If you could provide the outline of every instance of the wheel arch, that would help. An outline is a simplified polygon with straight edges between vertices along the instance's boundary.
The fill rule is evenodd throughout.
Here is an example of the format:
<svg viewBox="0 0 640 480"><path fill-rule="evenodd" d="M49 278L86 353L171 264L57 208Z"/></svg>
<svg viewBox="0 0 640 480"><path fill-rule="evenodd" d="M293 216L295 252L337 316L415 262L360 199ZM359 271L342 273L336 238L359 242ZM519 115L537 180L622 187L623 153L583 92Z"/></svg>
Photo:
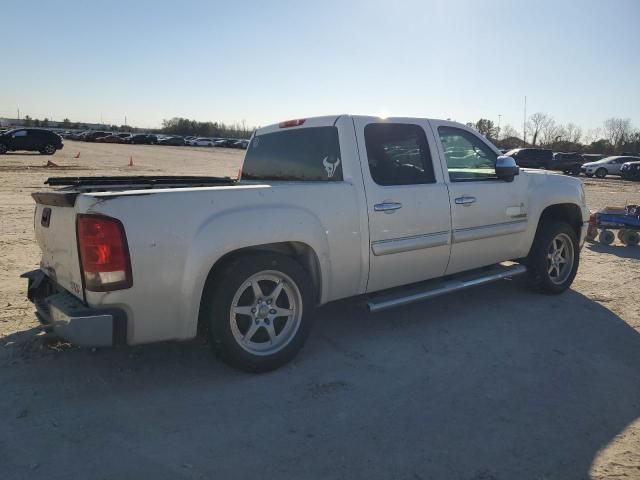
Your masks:
<svg viewBox="0 0 640 480"><path fill-rule="evenodd" d="M298 241L285 241L281 242L268 243L239 248L229 252L218 259L211 267L207 276L200 294L200 303L198 311L198 330L200 331L203 327L206 319L203 313L207 307L206 304L208 291L221 279L221 274L227 265L242 256L258 253L277 253L291 258L300 264L310 277L313 286L314 296L314 303L317 305L322 297L322 271L317 254L313 248L306 243Z"/></svg>
<svg viewBox="0 0 640 480"><path fill-rule="evenodd" d="M541 227L545 223L553 221L560 221L568 223L573 229L578 239L580 238L583 221L581 207L574 203L560 203L547 206L541 213L538 222L536 230L536 237Z"/></svg>

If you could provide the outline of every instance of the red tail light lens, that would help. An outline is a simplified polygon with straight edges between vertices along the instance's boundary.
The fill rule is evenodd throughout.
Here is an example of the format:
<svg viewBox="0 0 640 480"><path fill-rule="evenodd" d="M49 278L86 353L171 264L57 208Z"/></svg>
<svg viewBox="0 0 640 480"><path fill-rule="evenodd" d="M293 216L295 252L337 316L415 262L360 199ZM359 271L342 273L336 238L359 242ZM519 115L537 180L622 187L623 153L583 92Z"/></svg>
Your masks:
<svg viewBox="0 0 640 480"><path fill-rule="evenodd" d="M81 266L84 278L85 288L91 291L107 291L130 288L132 284L131 265L126 238L123 226L118 220L108 217L96 215L86 215L82 214L77 216L77 234Z"/></svg>
<svg viewBox="0 0 640 480"><path fill-rule="evenodd" d="M306 119L293 119L295 120L290 120L279 123L279 128L286 128L299 126L304 124Z"/></svg>

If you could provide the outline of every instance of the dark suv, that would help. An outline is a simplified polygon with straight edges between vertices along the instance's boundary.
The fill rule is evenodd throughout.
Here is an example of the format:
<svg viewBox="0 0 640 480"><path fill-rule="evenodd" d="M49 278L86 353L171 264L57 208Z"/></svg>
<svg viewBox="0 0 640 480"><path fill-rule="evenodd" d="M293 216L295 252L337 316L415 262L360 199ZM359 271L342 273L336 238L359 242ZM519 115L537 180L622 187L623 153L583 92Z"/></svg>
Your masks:
<svg viewBox="0 0 640 480"><path fill-rule="evenodd" d="M527 168L540 168L578 175L580 172L580 168L584 161L581 155L576 153L558 153L554 154L551 149L533 148L519 148L508 151L505 155L513 157L519 166Z"/></svg>
<svg viewBox="0 0 640 480"><path fill-rule="evenodd" d="M48 130L38 129L23 128L6 131L0 135L0 155L9 151L18 151L22 150L31 151L37 151L43 154L52 155L58 150L63 148L62 140L60 136Z"/></svg>
<svg viewBox="0 0 640 480"><path fill-rule="evenodd" d="M508 151L505 155L513 157L517 164L522 167L529 168L547 168L553 163L553 153L551 149L529 148L519 148Z"/></svg>
<svg viewBox="0 0 640 480"><path fill-rule="evenodd" d="M580 174L582 164L585 163L585 159L581 154L573 152L571 153L563 153L559 152L553 154L553 162L549 169L556 170L560 170L564 172L576 175Z"/></svg>

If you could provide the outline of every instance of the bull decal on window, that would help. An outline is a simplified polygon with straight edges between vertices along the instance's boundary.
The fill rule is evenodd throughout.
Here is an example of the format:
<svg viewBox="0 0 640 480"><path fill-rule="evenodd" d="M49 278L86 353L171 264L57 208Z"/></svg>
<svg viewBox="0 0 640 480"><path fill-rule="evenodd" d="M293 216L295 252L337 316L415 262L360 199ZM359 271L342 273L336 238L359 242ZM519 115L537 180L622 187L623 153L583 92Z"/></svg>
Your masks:
<svg viewBox="0 0 640 480"><path fill-rule="evenodd" d="M335 162L331 162L329 161L329 157L328 156L323 159L323 165L326 171L329 178L333 177L337 169L340 164L340 158L336 156L336 160Z"/></svg>

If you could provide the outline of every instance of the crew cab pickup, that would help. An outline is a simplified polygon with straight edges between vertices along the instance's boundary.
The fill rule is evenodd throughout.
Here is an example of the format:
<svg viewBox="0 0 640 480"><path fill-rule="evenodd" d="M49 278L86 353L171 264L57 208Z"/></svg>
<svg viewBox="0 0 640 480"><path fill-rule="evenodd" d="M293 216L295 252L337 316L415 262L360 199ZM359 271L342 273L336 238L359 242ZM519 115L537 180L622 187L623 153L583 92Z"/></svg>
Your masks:
<svg viewBox="0 0 640 480"><path fill-rule="evenodd" d="M76 344L97 346L191 339L204 326L223 361L249 371L264 371L283 365L298 352L310 332L314 307L345 297L360 296L373 312L518 274L526 274L533 288L550 294L565 291L574 280L589 216L580 180L541 170L521 170L512 158L504 156L480 134L458 123L438 120L339 115L288 121L258 129L250 140L239 179L208 177L89 177L48 179L50 189L32 194L36 202L35 235L42 252L40 269L23 275L29 279L28 293L45 327Z"/></svg>

